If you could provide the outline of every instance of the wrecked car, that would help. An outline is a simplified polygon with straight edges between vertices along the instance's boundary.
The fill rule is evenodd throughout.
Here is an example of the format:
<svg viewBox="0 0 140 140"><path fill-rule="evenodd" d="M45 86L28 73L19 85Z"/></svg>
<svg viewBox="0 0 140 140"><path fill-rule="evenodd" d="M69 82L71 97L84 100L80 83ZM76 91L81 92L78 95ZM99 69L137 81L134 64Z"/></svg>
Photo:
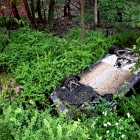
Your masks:
<svg viewBox="0 0 140 140"><path fill-rule="evenodd" d="M128 48L124 48L116 46L112 46L109 51L109 52L106 56L94 63L87 69L82 73L78 75L71 75L67 77L65 77L62 81L61 87L59 88L54 89L50 96L51 99L56 106L59 110L64 111L69 109L69 106L73 106L79 109L80 110L86 108L88 103L91 107L93 107L94 108L96 104L100 103L100 97L101 97L108 101L113 106L116 102L116 100L113 100L113 94L122 94L120 93L126 94L140 79L140 70L137 71L133 73L131 71L139 57L139 55L135 53L132 52L132 49Z"/></svg>

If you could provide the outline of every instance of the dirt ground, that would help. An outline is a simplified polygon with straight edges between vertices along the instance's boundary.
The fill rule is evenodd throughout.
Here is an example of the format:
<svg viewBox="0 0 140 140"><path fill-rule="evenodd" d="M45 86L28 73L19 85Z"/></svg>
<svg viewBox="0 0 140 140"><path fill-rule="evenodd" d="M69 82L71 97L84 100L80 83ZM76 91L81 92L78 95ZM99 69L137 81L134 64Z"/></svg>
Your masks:
<svg viewBox="0 0 140 140"><path fill-rule="evenodd" d="M53 30L51 31L54 35L62 37L67 33L74 27L80 26L80 21L77 22L75 19L79 14L80 16L80 5L79 0L71 0L70 6L71 10L72 19L67 18L69 17L64 17L64 4L56 4L55 10L56 14L55 14ZM21 1L18 1L17 6L18 12L21 18L22 18L28 22L29 22L28 19L26 12L25 7L22 1L23 0L19 0ZM9 4L9 0L1 0L1 4L6 8L3 9L4 11L5 16L10 18L13 17L12 10L11 11L11 6ZM89 7L91 7L91 5L89 6L85 5L85 11L89 9ZM46 14L46 19L47 17L48 10L47 12L48 7L47 7L45 12ZM10 28L15 30L18 27L12 27ZM38 28L42 30L42 28L40 27ZM47 26L47 22L46 20L46 24ZM42 12L43 14L43 9ZM15 26L14 24L13 26Z"/></svg>

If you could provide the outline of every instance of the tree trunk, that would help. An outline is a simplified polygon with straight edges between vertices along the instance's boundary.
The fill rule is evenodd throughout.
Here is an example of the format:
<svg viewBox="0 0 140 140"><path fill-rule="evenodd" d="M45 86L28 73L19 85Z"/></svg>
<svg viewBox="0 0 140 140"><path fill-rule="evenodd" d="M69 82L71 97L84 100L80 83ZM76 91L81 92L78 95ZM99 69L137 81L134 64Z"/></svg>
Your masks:
<svg viewBox="0 0 140 140"><path fill-rule="evenodd" d="M27 13L27 15L31 23L31 27L34 29L37 29L36 23L35 22L33 18L32 19L32 14L31 14L27 0L23 0L24 5Z"/></svg>
<svg viewBox="0 0 140 140"><path fill-rule="evenodd" d="M64 8L64 17L68 16L67 15L67 5L65 5Z"/></svg>
<svg viewBox="0 0 140 140"><path fill-rule="evenodd" d="M40 0L38 0L37 3L37 8L39 19L42 24L44 24L44 19L42 17L41 11Z"/></svg>
<svg viewBox="0 0 140 140"><path fill-rule="evenodd" d="M54 0L50 0L50 2L48 14L48 21L50 25L50 29L52 30L53 29L54 19L54 13L55 1Z"/></svg>
<svg viewBox="0 0 140 140"><path fill-rule="evenodd" d="M81 23L82 37L82 41L84 44L85 40L85 27L84 14L84 0L80 0L81 6Z"/></svg>
<svg viewBox="0 0 140 140"><path fill-rule="evenodd" d="M99 26L98 11L97 8L98 4L98 0L95 0L94 3L94 24L95 26Z"/></svg>
<svg viewBox="0 0 140 140"><path fill-rule="evenodd" d="M20 18L16 5L16 3L10 0L9 1L12 11L14 18L18 19L19 21L20 19Z"/></svg>
<svg viewBox="0 0 140 140"><path fill-rule="evenodd" d="M100 25L100 13L98 9L98 28Z"/></svg>
<svg viewBox="0 0 140 140"><path fill-rule="evenodd" d="M20 17L17 9L16 4L12 4L12 10L13 14L16 19L20 20Z"/></svg>
<svg viewBox="0 0 140 140"><path fill-rule="evenodd" d="M45 9L43 8L44 19L46 22L46 18ZM44 8L44 2L42 0L42 5Z"/></svg>
<svg viewBox="0 0 140 140"><path fill-rule="evenodd" d="M35 13L34 4L34 0L31 0L31 5L30 3L32 17L35 22Z"/></svg>
<svg viewBox="0 0 140 140"><path fill-rule="evenodd" d="M69 0L67 4L68 8L68 15L69 19L72 19L71 13L70 4L71 0Z"/></svg>
<svg viewBox="0 0 140 140"><path fill-rule="evenodd" d="M64 17L67 16L70 18L68 19L72 19L70 7L71 0L70 0L65 4L64 9Z"/></svg>

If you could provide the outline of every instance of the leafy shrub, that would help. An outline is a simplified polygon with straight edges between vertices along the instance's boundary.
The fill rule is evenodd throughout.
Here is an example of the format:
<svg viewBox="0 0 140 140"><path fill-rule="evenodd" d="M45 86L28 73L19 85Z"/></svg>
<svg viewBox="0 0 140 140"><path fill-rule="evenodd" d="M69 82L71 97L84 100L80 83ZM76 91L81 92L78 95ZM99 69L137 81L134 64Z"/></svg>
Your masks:
<svg viewBox="0 0 140 140"><path fill-rule="evenodd" d="M0 27L4 27L5 25L4 21L1 15L0 18Z"/></svg>
<svg viewBox="0 0 140 140"><path fill-rule="evenodd" d="M0 139L3 140L14 140L14 136L11 134L11 130L9 129L9 125L7 121L7 123L1 119L0 120Z"/></svg>
<svg viewBox="0 0 140 140"><path fill-rule="evenodd" d="M124 116L126 116L127 113L131 113L129 114L133 116L137 123L138 124L140 124L140 119L139 121L140 115L140 110L139 105L140 107L140 101L139 103L140 99L140 95L135 95L137 96L132 95L131 97L127 98L123 98L119 103L120 108L118 112L120 114Z"/></svg>
<svg viewBox="0 0 140 140"><path fill-rule="evenodd" d="M40 111L35 108L35 102L34 102L30 100L30 105L28 105L26 109L22 109L24 108L20 106L18 106L14 103L15 104L9 105L3 104L3 114L1 118L3 119L3 122L6 121L8 122L8 129L12 132L6 131L5 134L9 134L14 136L14 139L19 140L17 139L32 140L39 140L37 139L44 140L48 139L53 140L62 139L67 140L72 139L76 140L93 139L105 139L109 140L120 139L135 139L140 137L139 135L140 131L139 132L139 127L136 123L135 120L132 115L128 114L128 111L126 117L118 116L116 112L111 112L107 110L103 110L102 115L95 116L97 115L93 114L90 118L83 117L82 121L81 119L77 118L77 120L73 120L69 117L65 117L65 113L60 113L59 116L51 116L50 114L51 108L47 108L43 111ZM3 131L0 128L0 132Z"/></svg>
<svg viewBox="0 0 140 140"><path fill-rule="evenodd" d="M140 35L140 33L130 29L120 26L118 27L117 28L119 33L112 36L112 39L113 37L116 41L115 44L121 46L132 48L136 41L136 40Z"/></svg>
<svg viewBox="0 0 140 140"><path fill-rule="evenodd" d="M89 130L90 138L94 138L96 136L97 138L95 139L105 139L109 140L120 139L133 139L140 138L139 132L140 134L139 123L135 120L136 118L137 117L130 113L129 109L132 109L129 107L131 106L126 103L126 107L129 108L125 110L125 108L124 109L124 113L118 115L118 112L116 111L109 111L111 110L111 106L107 101L103 100L102 103L96 105L96 109L93 110L93 114L90 117L90 118L84 120L83 123L84 124L89 128L90 128ZM136 103L140 100L137 100L137 102L133 102L134 106L137 105L135 106L139 105ZM138 114L139 116L139 111L136 111L137 116ZM130 126L132 125L133 127ZM136 110L136 108L134 109ZM125 103L124 104L125 106Z"/></svg>
<svg viewBox="0 0 140 140"><path fill-rule="evenodd" d="M116 140L119 139L135 139L139 137L139 127L136 123L133 117L134 116L129 116L129 118L126 118L117 116L117 113L113 112L115 113L104 111L102 116L99 117L93 120L92 118L92 123L86 123L89 124L93 124L91 125L87 125L92 128L90 130L89 128L90 137L93 138L95 137L93 136L99 137L99 139L113 140L116 139Z"/></svg>
<svg viewBox="0 0 140 140"><path fill-rule="evenodd" d="M8 43L9 41L8 42L8 37L0 33L0 54L2 52Z"/></svg>
<svg viewBox="0 0 140 140"><path fill-rule="evenodd" d="M21 107L16 106L12 105L13 106L10 105L5 108L4 115L3 119L7 120L9 123L9 127L12 131L12 134L16 140L20 139L29 140L39 140L37 139L44 140L48 139L52 140L65 139L67 140L72 139L79 139L83 140L88 138L88 132L84 126L79 122L81 121L75 121L69 118L67 118L62 114L58 117L52 117L50 114L50 110L48 109L42 112L43 111L39 111L31 106L27 106L29 107L28 109L24 109ZM34 102L31 102L32 106L34 104Z"/></svg>
<svg viewBox="0 0 140 140"><path fill-rule="evenodd" d="M85 12L85 22L86 24L93 23L94 19L94 14L93 16L94 11L92 9ZM75 19L75 21L80 22L81 21L81 17L79 16L78 15Z"/></svg>
<svg viewBox="0 0 140 140"><path fill-rule="evenodd" d="M138 2L134 1L129 2L131 1L121 0L122 1L114 0L115 1L107 0L100 0L98 6L99 9L101 14L101 20L106 23L106 22L114 24L117 22L123 22L128 25L128 24L132 27L136 27L139 21L140 20L138 14L139 16L139 6Z"/></svg>
<svg viewBox="0 0 140 140"><path fill-rule="evenodd" d="M140 37L138 37L136 41L135 45L133 45L133 51L136 53L140 54ZM136 63L135 68L134 66L133 71L135 71L139 69L140 65L140 59L138 59L138 61Z"/></svg>

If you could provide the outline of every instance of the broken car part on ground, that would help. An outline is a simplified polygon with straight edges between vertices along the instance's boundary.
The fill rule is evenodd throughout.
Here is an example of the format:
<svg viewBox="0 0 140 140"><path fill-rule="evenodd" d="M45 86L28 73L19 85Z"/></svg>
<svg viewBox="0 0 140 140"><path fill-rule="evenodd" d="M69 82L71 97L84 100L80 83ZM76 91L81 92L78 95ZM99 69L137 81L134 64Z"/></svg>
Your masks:
<svg viewBox="0 0 140 140"><path fill-rule="evenodd" d="M127 48L121 48L116 46L112 46L109 51L109 54L108 54L103 58L93 64L90 68L86 70L82 73L76 76L71 75L67 77L66 77L62 80L62 84L60 88L56 88L51 94L51 99L58 109L62 111L68 110L69 106L73 106L79 109L79 110L87 108L87 104L95 108L95 104L99 103L100 101L100 96L104 98L105 98L113 107L116 102L113 98L113 94L122 94L120 93L126 94L140 79L140 70L136 71L135 73L131 73L131 71L135 64L136 60L138 60L139 55L135 53L133 53L131 49Z"/></svg>

